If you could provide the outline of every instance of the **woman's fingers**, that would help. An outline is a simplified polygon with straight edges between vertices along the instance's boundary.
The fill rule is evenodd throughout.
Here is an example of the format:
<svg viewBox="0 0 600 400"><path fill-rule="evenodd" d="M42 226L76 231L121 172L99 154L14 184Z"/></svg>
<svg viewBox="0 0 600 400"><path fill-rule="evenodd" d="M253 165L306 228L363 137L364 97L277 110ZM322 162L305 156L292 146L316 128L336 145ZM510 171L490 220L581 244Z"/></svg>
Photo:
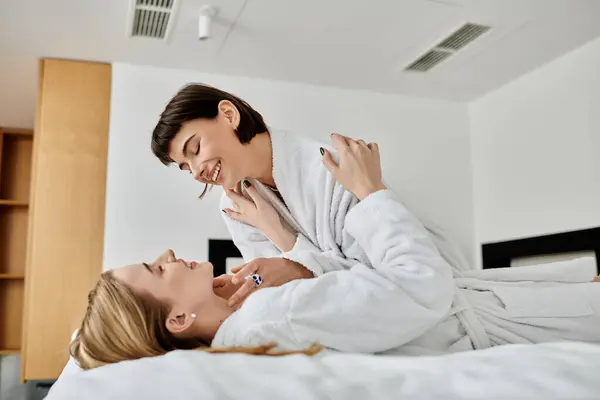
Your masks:
<svg viewBox="0 0 600 400"><path fill-rule="evenodd" d="M357 148L361 143L361 141L363 145L365 141L361 140L356 140L351 137L344 135L338 134L334 134L340 136L345 142L348 147L351 148Z"/></svg>
<svg viewBox="0 0 600 400"><path fill-rule="evenodd" d="M248 279L228 300L228 307L237 307L255 288L255 284L252 279Z"/></svg>
<svg viewBox="0 0 600 400"><path fill-rule="evenodd" d="M249 181L245 180L244 183L245 190L251 198L253 201L255 205L261 204L266 201L250 183Z"/></svg>
<svg viewBox="0 0 600 400"><path fill-rule="evenodd" d="M228 306L233 307L238 306L256 287L253 279L245 279L249 276L253 274L257 271L259 267L259 263L255 260L241 266L237 267L237 272L233 275L232 279L232 283L235 285L243 283L241 287L229 298L228 302Z"/></svg>
<svg viewBox="0 0 600 400"><path fill-rule="evenodd" d="M235 267L233 267L232 266L231 271L233 274L238 273L241 269L241 268L245 266L245 264L242 264Z"/></svg>
<svg viewBox="0 0 600 400"><path fill-rule="evenodd" d="M241 195L242 193L242 182L239 182L235 185L237 186L233 189L236 193Z"/></svg>
<svg viewBox="0 0 600 400"><path fill-rule="evenodd" d="M226 188L225 190L225 194L233 201L231 202L239 202L245 200L244 196L238 193L234 190Z"/></svg>
<svg viewBox="0 0 600 400"><path fill-rule="evenodd" d="M225 189L225 191L226 195L230 198L233 203L237 203L239 207L244 207L250 205L252 202L248 199L242 195L237 193L233 190L229 189Z"/></svg>
<svg viewBox="0 0 600 400"><path fill-rule="evenodd" d="M335 173L339 167L338 166L338 165L333 159L330 152L322 148L323 156L323 161L324 165L333 173L335 177Z"/></svg>
<svg viewBox="0 0 600 400"><path fill-rule="evenodd" d="M246 277L253 274L257 271L259 267L259 263L255 260L239 267L239 271L233 275L232 280L233 284L238 284L242 282Z"/></svg>
<svg viewBox="0 0 600 400"><path fill-rule="evenodd" d="M227 208L226 208L222 210L222 211L231 218L237 221L244 222L245 224L246 220L242 214L234 210Z"/></svg>
<svg viewBox="0 0 600 400"><path fill-rule="evenodd" d="M331 136L333 144L340 154L345 150L347 150L349 145L346 137L342 135L335 133L334 132Z"/></svg>
<svg viewBox="0 0 600 400"><path fill-rule="evenodd" d="M223 274L219 276L214 278L213 279L213 288L222 287L230 283L231 283L232 276L227 274Z"/></svg>

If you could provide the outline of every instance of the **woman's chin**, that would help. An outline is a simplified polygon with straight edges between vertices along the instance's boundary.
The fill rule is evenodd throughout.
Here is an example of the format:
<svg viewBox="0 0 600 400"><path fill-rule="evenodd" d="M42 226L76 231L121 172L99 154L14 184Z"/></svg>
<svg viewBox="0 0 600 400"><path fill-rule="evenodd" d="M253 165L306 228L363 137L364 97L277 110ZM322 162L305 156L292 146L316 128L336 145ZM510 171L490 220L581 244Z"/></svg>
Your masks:
<svg viewBox="0 0 600 400"><path fill-rule="evenodd" d="M222 187L226 189L233 190L237 190L239 186L239 182L235 182L227 180L223 180L221 184Z"/></svg>
<svg viewBox="0 0 600 400"><path fill-rule="evenodd" d="M201 268L201 271L197 271L202 275L202 280L209 281L211 282L211 288L212 286L212 281L214 277L214 273L213 266L210 262L206 262L205 264L204 262Z"/></svg>
<svg viewBox="0 0 600 400"><path fill-rule="evenodd" d="M206 268L207 272L208 273L212 276L213 275L214 267L212 263L208 262L207 261L203 267Z"/></svg>
<svg viewBox="0 0 600 400"><path fill-rule="evenodd" d="M191 263L193 272L196 272L210 274L214 273L213 272L213 267L212 263L211 263L207 261L203 262L193 262Z"/></svg>

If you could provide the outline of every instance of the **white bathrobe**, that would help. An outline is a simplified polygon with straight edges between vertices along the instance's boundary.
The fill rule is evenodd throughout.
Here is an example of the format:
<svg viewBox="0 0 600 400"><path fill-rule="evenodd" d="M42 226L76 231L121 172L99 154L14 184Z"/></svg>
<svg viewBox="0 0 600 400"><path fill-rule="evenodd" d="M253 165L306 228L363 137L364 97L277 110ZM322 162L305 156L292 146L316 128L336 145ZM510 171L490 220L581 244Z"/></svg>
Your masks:
<svg viewBox="0 0 600 400"><path fill-rule="evenodd" d="M308 268L317 276L327 272L349 268L358 262L370 265L365 253L345 227L346 214L359 202L357 198L334 179L322 162L320 147L328 148L335 155L335 149L310 138L279 130L271 130L273 161L273 175L278 192L285 204L266 186L255 180L250 180L260 194L273 204L287 224L300 233L293 249L287 253L283 253L258 229L236 221L223 214L223 217L234 242L239 249L245 261L261 257L276 257L281 256L298 262ZM457 275L472 268L458 248L450 239L441 228L429 222L425 222L427 229L443 257L451 266ZM231 208L232 204L229 198L223 194L221 201L221 208Z"/></svg>
<svg viewBox="0 0 600 400"><path fill-rule="evenodd" d="M449 264L461 260L460 253L443 237L425 228L389 191L380 191L360 202L336 183L321 162L319 143L283 132L274 132L272 136L275 180L285 205L273 193L258 182L252 182L276 207L284 219L299 232L295 247L283 256L299 262L313 271L318 278L294 281L277 288L264 288L251 295L240 309L223 323L213 341L212 346L253 345L276 341L283 348L301 348L316 342L335 350L355 352L393 352L405 354L435 354L484 348L500 344L571 340L600 342L600 283L593 283L593 259L587 259L544 266L483 270L469 270L462 265ZM256 229L226 218L233 239L247 261L257 257L282 256L277 248ZM224 198L221 205L231 207L229 200Z"/></svg>

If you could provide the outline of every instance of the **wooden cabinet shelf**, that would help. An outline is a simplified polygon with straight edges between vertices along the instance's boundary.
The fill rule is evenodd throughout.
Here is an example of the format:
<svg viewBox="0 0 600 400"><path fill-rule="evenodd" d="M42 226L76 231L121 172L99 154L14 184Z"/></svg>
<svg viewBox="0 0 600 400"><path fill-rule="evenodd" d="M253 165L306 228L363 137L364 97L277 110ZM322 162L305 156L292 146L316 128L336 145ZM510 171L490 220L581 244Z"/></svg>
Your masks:
<svg viewBox="0 0 600 400"><path fill-rule="evenodd" d="M0 349L0 356L5 355L16 355L20 354L21 350L19 349Z"/></svg>
<svg viewBox="0 0 600 400"><path fill-rule="evenodd" d="M8 206L27 207L28 205L28 201L16 200L8 200L0 199L0 206Z"/></svg>
<svg viewBox="0 0 600 400"><path fill-rule="evenodd" d="M0 134L15 136L32 137L33 135L33 130L31 129L14 128L8 127L0 127Z"/></svg>
<svg viewBox="0 0 600 400"><path fill-rule="evenodd" d="M0 351L10 354L14 353L15 349L20 349L21 345L23 309L24 297L24 280L18 279L11 279L7 280L0 280Z"/></svg>
<svg viewBox="0 0 600 400"><path fill-rule="evenodd" d="M21 280L25 278L26 277L22 274L8 274L0 273L0 280L7 279L14 279Z"/></svg>
<svg viewBox="0 0 600 400"><path fill-rule="evenodd" d="M31 173L33 134L32 130L9 128L0 128L0 356L19 354L21 353L24 300L25 267L26 259L29 192Z"/></svg>

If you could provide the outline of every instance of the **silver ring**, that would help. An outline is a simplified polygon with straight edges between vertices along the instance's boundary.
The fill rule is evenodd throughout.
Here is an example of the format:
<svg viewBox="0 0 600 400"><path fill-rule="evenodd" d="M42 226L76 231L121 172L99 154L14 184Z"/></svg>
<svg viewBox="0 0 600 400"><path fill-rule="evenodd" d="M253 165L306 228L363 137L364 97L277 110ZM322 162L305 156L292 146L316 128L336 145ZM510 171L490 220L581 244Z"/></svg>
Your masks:
<svg viewBox="0 0 600 400"><path fill-rule="evenodd" d="M248 276L244 279L252 279L254 282L255 287L258 287L262 284L263 280L261 276L257 274L253 274Z"/></svg>

